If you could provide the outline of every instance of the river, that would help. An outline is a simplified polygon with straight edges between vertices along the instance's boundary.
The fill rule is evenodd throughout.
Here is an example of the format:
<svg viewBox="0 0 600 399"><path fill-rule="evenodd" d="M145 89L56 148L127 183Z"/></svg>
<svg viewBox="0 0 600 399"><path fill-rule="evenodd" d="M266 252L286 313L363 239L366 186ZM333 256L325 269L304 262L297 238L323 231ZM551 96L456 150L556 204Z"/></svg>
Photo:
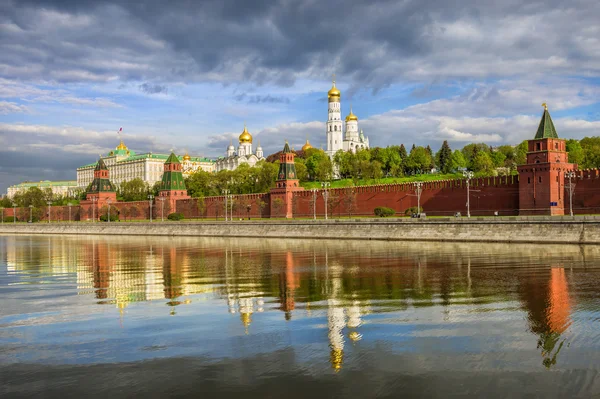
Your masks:
<svg viewBox="0 0 600 399"><path fill-rule="evenodd" d="M487 244L225 238L0 235L0 397L199 397L346 397L589 397L600 393L600 246Z"/></svg>

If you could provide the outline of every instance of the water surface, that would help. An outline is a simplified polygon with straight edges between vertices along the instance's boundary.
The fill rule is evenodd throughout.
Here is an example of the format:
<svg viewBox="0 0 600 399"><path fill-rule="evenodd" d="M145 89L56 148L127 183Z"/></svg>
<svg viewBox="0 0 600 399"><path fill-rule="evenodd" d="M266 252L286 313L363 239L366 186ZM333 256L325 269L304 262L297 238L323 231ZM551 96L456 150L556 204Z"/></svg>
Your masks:
<svg viewBox="0 0 600 399"><path fill-rule="evenodd" d="M61 236L0 236L0 396L92 397L173 396L268 397L449 397L472 396L505 397L588 397L600 393L600 247L489 244L417 243L270 239Z"/></svg>

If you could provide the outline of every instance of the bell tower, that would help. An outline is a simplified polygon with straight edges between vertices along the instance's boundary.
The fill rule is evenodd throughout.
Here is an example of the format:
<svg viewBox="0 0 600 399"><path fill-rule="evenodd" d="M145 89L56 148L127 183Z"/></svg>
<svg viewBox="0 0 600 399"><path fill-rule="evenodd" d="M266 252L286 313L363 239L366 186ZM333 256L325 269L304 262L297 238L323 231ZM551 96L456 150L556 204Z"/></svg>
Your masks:
<svg viewBox="0 0 600 399"><path fill-rule="evenodd" d="M534 139L528 141L527 164L518 166L519 182L519 215L565 215L565 173L576 169L576 165L568 162L568 155L566 149L566 141L559 138L548 110L546 103L543 103L544 111Z"/></svg>

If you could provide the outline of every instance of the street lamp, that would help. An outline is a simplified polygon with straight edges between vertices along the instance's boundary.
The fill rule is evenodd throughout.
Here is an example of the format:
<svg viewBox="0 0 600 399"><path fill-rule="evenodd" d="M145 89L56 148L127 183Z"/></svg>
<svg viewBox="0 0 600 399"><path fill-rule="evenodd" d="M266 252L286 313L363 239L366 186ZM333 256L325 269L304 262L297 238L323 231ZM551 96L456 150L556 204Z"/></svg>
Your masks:
<svg viewBox="0 0 600 399"><path fill-rule="evenodd" d="M463 175L466 179L467 195L467 204L466 202L467 210L467 217L470 218L470 180L474 177L474 173L470 171L463 171Z"/></svg>
<svg viewBox="0 0 600 399"><path fill-rule="evenodd" d="M16 224L16 203L14 203L12 204L13 208L13 224Z"/></svg>
<svg viewBox="0 0 600 399"><path fill-rule="evenodd" d="M1 222L3 225L4 221L4 208L2 207L0 207L1 213L1 217L2 215L1 219L3 220Z"/></svg>
<svg viewBox="0 0 600 399"><path fill-rule="evenodd" d="M150 217L150 222L152 222L152 206L153 202L152 201L154 197L154 195L150 194L148 196L149 201Z"/></svg>
<svg viewBox="0 0 600 399"><path fill-rule="evenodd" d="M72 204L70 203L66 204L68 205L69 213L69 224L71 221L71 210Z"/></svg>
<svg viewBox="0 0 600 399"><path fill-rule="evenodd" d="M30 204L29 206L30 210L30 216L29 223L32 223L32 213L33 205Z"/></svg>
<svg viewBox="0 0 600 399"><path fill-rule="evenodd" d="M225 189L223 189L222 192L224 194L225 200L225 221L229 220L227 218L228 207L227 204L227 198L230 191L231 190Z"/></svg>
<svg viewBox="0 0 600 399"><path fill-rule="evenodd" d="M318 189L315 188L311 189L311 190L313 194L313 220L316 220L316 197Z"/></svg>
<svg viewBox="0 0 600 399"><path fill-rule="evenodd" d="M47 201L48 209L48 223L50 223L51 219L51 206L52 202L51 201Z"/></svg>
<svg viewBox="0 0 600 399"><path fill-rule="evenodd" d="M572 185L571 179L575 178L576 174L572 171L567 171L569 172L565 172L565 176L568 178L569 182L569 198L570 212L570 216L573 217L572 197L573 193L573 183Z"/></svg>
<svg viewBox="0 0 600 399"><path fill-rule="evenodd" d="M107 199L108 210L107 217L107 222L110 222L110 214L111 202L113 202L109 199Z"/></svg>
<svg viewBox="0 0 600 399"><path fill-rule="evenodd" d="M164 221L164 201L167 199L164 197L159 197L158 200L161 201L161 221L165 222Z"/></svg>
<svg viewBox="0 0 600 399"><path fill-rule="evenodd" d="M95 212L96 208L96 203L98 199L97 197L92 197L92 204L93 218L93 222L96 222Z"/></svg>
<svg viewBox="0 0 600 399"><path fill-rule="evenodd" d="M251 204L248 204L247 207L247 214L248 220L250 220L250 216Z"/></svg>
<svg viewBox="0 0 600 399"><path fill-rule="evenodd" d="M330 183L328 182L322 182L321 185L324 191L324 195L323 193L325 204L325 217L326 221L328 219L327 210L328 192L328 187L330 187Z"/></svg>

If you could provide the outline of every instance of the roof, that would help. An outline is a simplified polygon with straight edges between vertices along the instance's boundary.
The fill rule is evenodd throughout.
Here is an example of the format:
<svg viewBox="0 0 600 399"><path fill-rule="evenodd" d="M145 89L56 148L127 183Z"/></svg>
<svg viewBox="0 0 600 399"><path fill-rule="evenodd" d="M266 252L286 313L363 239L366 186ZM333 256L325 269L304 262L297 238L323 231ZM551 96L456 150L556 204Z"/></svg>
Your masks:
<svg viewBox="0 0 600 399"><path fill-rule="evenodd" d="M286 141L283 151L283 153L290 153L292 152L287 141Z"/></svg>
<svg viewBox="0 0 600 399"><path fill-rule="evenodd" d="M95 171L106 170L108 169L102 158L100 158L96 165L95 170Z"/></svg>
<svg viewBox="0 0 600 399"><path fill-rule="evenodd" d="M180 164L180 162L176 155L172 152L171 153L167 159L165 163L166 164Z"/></svg>
<svg viewBox="0 0 600 399"><path fill-rule="evenodd" d="M545 109L539 125L534 139L555 138L559 138L558 136L551 117L546 107Z"/></svg>
<svg viewBox="0 0 600 399"><path fill-rule="evenodd" d="M11 186L12 187L20 188L39 187L49 187L66 186L70 186L77 187L77 181L52 181L44 180L46 181L34 182L24 182Z"/></svg>
<svg viewBox="0 0 600 399"><path fill-rule="evenodd" d="M136 154L123 159L117 161L116 164L127 162L137 161L145 159L152 159L162 161L166 161L169 157L169 155L164 154L145 153L141 154ZM191 157L190 160L192 162L207 162L211 163L215 161L205 157ZM78 169L91 168L96 166L97 162L85 165L78 168ZM180 156L176 157L181 161L183 160L183 156L179 157Z"/></svg>

